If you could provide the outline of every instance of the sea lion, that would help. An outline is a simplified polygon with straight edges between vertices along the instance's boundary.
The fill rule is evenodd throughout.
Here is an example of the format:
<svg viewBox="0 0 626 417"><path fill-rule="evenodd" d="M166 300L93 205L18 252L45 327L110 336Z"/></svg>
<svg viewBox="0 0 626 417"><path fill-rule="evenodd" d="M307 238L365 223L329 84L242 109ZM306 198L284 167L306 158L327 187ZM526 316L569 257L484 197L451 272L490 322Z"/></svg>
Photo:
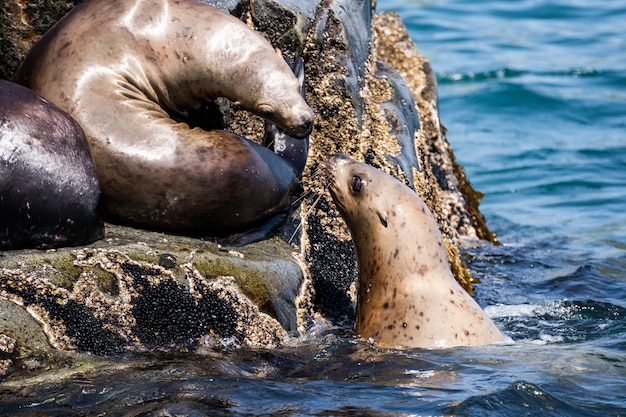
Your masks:
<svg viewBox="0 0 626 417"><path fill-rule="evenodd" d="M303 138L311 131L314 114L300 94L300 84L283 58L262 36L231 15L195 0L119 0L107 1L91 0L77 6L41 38L18 69L14 80L31 88L72 115L83 128L90 143L102 190L101 208L108 219L153 229L205 236L238 235L232 245L263 239L287 218L292 190L297 189L299 182L289 163L266 148L229 132L219 130L209 131L190 127L185 121L189 113L218 97L225 97L276 125L291 137Z"/></svg>
<svg viewBox="0 0 626 417"><path fill-rule="evenodd" d="M330 158L326 165L331 196L350 230L357 255L359 282L355 331L364 338L372 338L377 346L388 348L440 348L491 344L507 340L476 303L454 278L449 267L440 232L428 208L415 192L391 176L366 164L358 162L342 154L338 154Z"/></svg>
<svg viewBox="0 0 626 417"><path fill-rule="evenodd" d="M49 248L87 244L104 237L104 226L96 212L100 193L95 166L90 154L89 146L81 128L69 115L25 87L0 79L0 249L35 248Z"/></svg>
<svg viewBox="0 0 626 417"><path fill-rule="evenodd" d="M289 162L298 178L300 178L305 167L308 155L309 138L295 139L270 122L265 121L265 133L263 139L263 145L269 149L273 149L276 154L279 155ZM291 67L300 84L300 92L302 97L306 99L304 64L303 60L299 57Z"/></svg>

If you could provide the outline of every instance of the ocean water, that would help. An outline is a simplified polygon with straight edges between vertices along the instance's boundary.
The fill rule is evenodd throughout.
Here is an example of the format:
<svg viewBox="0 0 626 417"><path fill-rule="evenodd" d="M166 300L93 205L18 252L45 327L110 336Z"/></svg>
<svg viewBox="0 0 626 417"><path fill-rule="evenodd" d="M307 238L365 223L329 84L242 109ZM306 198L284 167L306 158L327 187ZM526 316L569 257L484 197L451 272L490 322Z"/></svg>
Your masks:
<svg viewBox="0 0 626 417"><path fill-rule="evenodd" d="M626 3L617 0L497 1L378 0L377 10L398 10L422 53L429 58L439 80L440 114L458 158L475 187L485 193L481 208L503 245L479 245L464 253L472 272L482 280L475 288L476 298L501 329L516 342L510 345L440 350L381 351L353 341L347 329L312 336L311 342L298 348L249 351L233 350L204 356L174 355L150 356L132 369L85 375L60 384L45 384L24 389L19 396L1 396L0 414L44 415L110 415L425 416L626 416L626 23Z"/></svg>

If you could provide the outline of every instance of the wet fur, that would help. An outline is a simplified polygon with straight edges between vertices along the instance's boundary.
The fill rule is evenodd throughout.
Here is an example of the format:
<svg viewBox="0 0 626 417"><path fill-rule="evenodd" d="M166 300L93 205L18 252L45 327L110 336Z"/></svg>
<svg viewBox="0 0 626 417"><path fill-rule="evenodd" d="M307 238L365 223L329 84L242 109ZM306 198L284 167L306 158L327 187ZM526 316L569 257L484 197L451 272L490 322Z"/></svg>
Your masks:
<svg viewBox="0 0 626 417"><path fill-rule="evenodd" d="M299 190L298 178L289 162L264 147L227 131L192 128L184 121L188 115L216 97L224 97L263 117L292 137L305 138L312 128L313 113L300 94L300 83L282 57L261 35L227 13L192 0L173 1L91 0L77 6L36 44L17 72L15 80L31 88L72 115L82 127L90 143L102 190L102 210L109 220L153 229L205 236L237 235L234 245L262 239L282 224L288 213L292 192Z"/></svg>
<svg viewBox="0 0 626 417"><path fill-rule="evenodd" d="M4 80L0 80L0 249L31 248L47 248L88 244L104 236L104 227L96 211L100 193L95 167L86 138L77 123L67 114L26 88Z"/></svg>
<svg viewBox="0 0 626 417"><path fill-rule="evenodd" d="M452 276L440 232L430 212L422 200L410 189L391 176L370 166L353 160L344 155L336 155L328 161L329 190L352 235L358 259L359 285L355 331L364 338L372 338L377 346L393 348L421 347L426 348L483 345L507 340L476 303L461 287Z"/></svg>

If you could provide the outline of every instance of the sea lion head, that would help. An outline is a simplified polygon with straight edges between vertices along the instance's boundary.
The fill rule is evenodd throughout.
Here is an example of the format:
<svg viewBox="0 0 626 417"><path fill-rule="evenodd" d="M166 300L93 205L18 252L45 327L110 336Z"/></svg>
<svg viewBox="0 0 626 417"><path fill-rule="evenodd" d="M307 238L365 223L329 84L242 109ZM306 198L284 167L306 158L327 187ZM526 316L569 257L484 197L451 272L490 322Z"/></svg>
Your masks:
<svg viewBox="0 0 626 417"><path fill-rule="evenodd" d="M338 210L348 226L357 250L369 247L376 242L397 242L400 236L411 236L411 241L417 240L425 234L434 233L437 228L427 207L414 191L392 176L367 164L355 160L343 154L335 154L325 163L330 194ZM396 244L385 246L392 249Z"/></svg>
<svg viewBox="0 0 626 417"><path fill-rule="evenodd" d="M292 72L286 62L278 62L267 63L267 67L259 71L262 79L259 85L259 89L250 109L253 113L278 126L288 135L295 138L303 138L309 135L313 127L314 113L301 95L301 82Z"/></svg>
<svg viewBox="0 0 626 417"><path fill-rule="evenodd" d="M326 164L326 168L329 179L329 190L334 202L349 228L355 241L361 238L360 234L369 235L374 231L383 232L387 229L392 203L399 202L386 196L389 187L396 187L396 182L387 180L388 175L368 165L354 160L343 154L335 154Z"/></svg>
<svg viewBox="0 0 626 417"><path fill-rule="evenodd" d="M232 81L230 87L232 91L224 96L236 101L247 110L263 118L267 121L279 127L286 135L299 139L307 137L312 130L314 117L314 112L305 101L302 91L304 80L304 72L303 68L293 70L281 55L280 51L275 49L264 39L259 39L256 44L251 42L245 49L248 53L243 62L230 63L228 70L231 74ZM249 38L254 41L254 36Z"/></svg>

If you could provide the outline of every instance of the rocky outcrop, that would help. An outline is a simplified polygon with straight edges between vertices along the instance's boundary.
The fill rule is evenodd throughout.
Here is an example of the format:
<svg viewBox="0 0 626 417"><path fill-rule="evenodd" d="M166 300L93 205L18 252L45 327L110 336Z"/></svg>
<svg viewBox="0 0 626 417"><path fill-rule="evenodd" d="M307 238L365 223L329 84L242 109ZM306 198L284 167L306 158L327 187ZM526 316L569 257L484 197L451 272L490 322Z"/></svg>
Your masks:
<svg viewBox="0 0 626 417"><path fill-rule="evenodd" d="M295 333L297 329L295 302L303 276L291 257L291 249L277 238L236 250L229 249L195 239L149 232L117 226L108 226L106 239L88 247L47 251L17 251L1 257L0 284L3 297L26 308L44 327L52 346L59 349L87 351L108 354L131 348L136 350L193 345L203 336L210 335L236 344L255 345L279 345L288 332ZM14 333L12 337L20 339L20 333ZM11 333L9 328L0 331Z"/></svg>
<svg viewBox="0 0 626 417"><path fill-rule="evenodd" d="M355 310L351 288L356 276L355 256L346 226L331 202L319 167L330 156L339 151L393 174L415 190L429 205L442 231L456 277L469 289L469 277L457 253L461 236L494 240L477 208L480 195L471 189L460 167L456 165L439 118L436 80L429 64L410 39L400 18L394 13L376 14L369 0L304 1L286 0L201 0L227 10L261 32L291 60L301 55L305 62L307 99L317 116L310 140L309 158L303 176L306 192L281 237L230 251L210 242L107 225L105 240L86 247L62 249L50 252L30 251L5 252L0 257L0 332L15 341L18 361L50 349L87 351L105 355L129 349L192 349L202 344L268 345L284 343L289 334L295 337L317 323L350 324ZM40 15L26 13L31 9L14 0L5 0L2 38L4 57L3 77L9 77L26 50L41 32L33 23ZM260 142L263 131L262 121L228 103L220 103L231 130ZM4 312L18 308L29 313L22 323L38 336L23 338Z"/></svg>

